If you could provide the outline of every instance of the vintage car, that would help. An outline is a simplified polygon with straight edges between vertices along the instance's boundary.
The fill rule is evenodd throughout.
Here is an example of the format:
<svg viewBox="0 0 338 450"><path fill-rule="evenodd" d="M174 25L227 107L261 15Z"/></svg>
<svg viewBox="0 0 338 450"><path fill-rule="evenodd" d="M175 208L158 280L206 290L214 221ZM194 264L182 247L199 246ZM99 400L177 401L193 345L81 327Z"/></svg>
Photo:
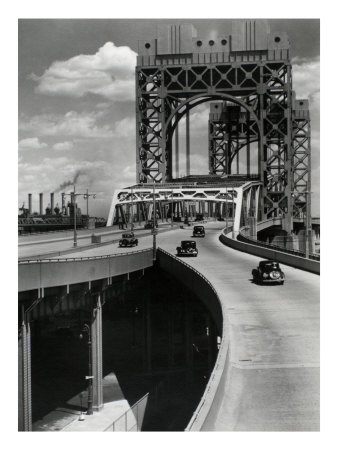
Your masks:
<svg viewBox="0 0 338 450"><path fill-rule="evenodd" d="M151 219L144 225L144 229L152 229L153 227L153 219ZM155 225L156 229L158 227L158 223L156 219Z"/></svg>
<svg viewBox="0 0 338 450"><path fill-rule="evenodd" d="M137 246L138 244L138 239L136 239L134 233L132 232L127 232L129 233L124 233L123 232L122 237L119 241L119 247L128 247Z"/></svg>
<svg viewBox="0 0 338 450"><path fill-rule="evenodd" d="M205 230L204 226L198 225L199 226L194 226L193 231L193 236L196 237L205 237Z"/></svg>
<svg viewBox="0 0 338 450"><path fill-rule="evenodd" d="M199 213L197 213L196 216L195 221L203 221L204 219L204 218L203 214Z"/></svg>
<svg viewBox="0 0 338 450"><path fill-rule="evenodd" d="M186 240L185 241L181 241L181 246L177 247L177 255L180 256L192 256L196 257L198 255L198 251L196 246L196 242L194 241L188 240L190 241Z"/></svg>
<svg viewBox="0 0 338 450"><path fill-rule="evenodd" d="M283 285L285 280L285 275L281 269L279 263L271 260L265 260L260 262L257 268L252 271L253 280L259 284L266 283L278 283Z"/></svg>

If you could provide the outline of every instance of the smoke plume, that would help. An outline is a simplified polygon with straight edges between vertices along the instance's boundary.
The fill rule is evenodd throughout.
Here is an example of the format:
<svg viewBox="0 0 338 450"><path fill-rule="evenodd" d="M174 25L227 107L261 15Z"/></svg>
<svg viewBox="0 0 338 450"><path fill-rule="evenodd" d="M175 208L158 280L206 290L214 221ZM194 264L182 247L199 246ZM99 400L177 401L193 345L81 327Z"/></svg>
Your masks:
<svg viewBox="0 0 338 450"><path fill-rule="evenodd" d="M55 192L58 192L65 189L66 187L75 185L80 175L81 175L81 171L77 171L75 174L75 175L73 180L66 181L59 185L59 186L56 190L55 188Z"/></svg>

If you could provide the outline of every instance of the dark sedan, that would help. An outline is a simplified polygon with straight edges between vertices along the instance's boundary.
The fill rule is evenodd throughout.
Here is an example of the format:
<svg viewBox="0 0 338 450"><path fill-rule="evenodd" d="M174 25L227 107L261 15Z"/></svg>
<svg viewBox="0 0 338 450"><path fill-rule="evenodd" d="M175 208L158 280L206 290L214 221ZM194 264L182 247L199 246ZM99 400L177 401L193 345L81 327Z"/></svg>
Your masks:
<svg viewBox="0 0 338 450"><path fill-rule="evenodd" d="M280 266L278 262L270 260L265 260L260 262L257 268L252 271L253 280L259 284L268 283L277 283L283 285L285 280L285 275Z"/></svg>
<svg viewBox="0 0 338 450"><path fill-rule="evenodd" d="M188 240L190 241L181 241L181 245L176 249L177 251L177 255L180 256L192 256L197 257L198 253L198 250L196 246L196 242L194 241Z"/></svg>

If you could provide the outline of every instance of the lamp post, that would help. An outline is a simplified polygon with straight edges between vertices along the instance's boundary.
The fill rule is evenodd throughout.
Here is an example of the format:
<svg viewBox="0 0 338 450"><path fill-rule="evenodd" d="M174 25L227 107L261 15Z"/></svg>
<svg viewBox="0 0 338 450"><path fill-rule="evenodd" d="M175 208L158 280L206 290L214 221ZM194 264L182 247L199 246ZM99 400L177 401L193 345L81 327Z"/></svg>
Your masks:
<svg viewBox="0 0 338 450"><path fill-rule="evenodd" d="M226 222L226 233L228 233L228 197L227 186L226 188L226 204L225 202L226 210L225 216Z"/></svg>
<svg viewBox="0 0 338 450"><path fill-rule="evenodd" d="M306 183L306 189L305 193L306 207L305 236L305 258L309 258L309 250L310 245L309 241L311 228L311 215L309 197L310 191L308 191L308 183Z"/></svg>
<svg viewBox="0 0 338 450"><path fill-rule="evenodd" d="M74 224L74 236L73 247L77 247L77 238L76 221L77 212L76 209L76 201L75 184L74 187L74 191L72 199L73 201L73 206Z"/></svg>
<svg viewBox="0 0 338 450"><path fill-rule="evenodd" d="M153 238L153 260L155 263L156 259L156 207L155 188L155 181L153 184L153 226L152 230Z"/></svg>
<svg viewBox="0 0 338 450"><path fill-rule="evenodd" d="M87 333L88 337L88 342L87 340L88 346L88 376L85 377L86 380L88 380L88 404L87 415L92 415L93 413L93 383L92 362L92 350L91 331L90 327L88 324L84 324L82 331L82 332ZM80 339L82 339L84 335L80 334Z"/></svg>
<svg viewBox="0 0 338 450"><path fill-rule="evenodd" d="M133 188L131 188L131 222L130 229L131 227L131 232L133 232L134 225L134 221L133 204Z"/></svg>
<svg viewBox="0 0 338 450"><path fill-rule="evenodd" d="M173 199L173 189L171 192L171 229L173 226L173 208L174 204Z"/></svg>
<svg viewBox="0 0 338 450"><path fill-rule="evenodd" d="M234 240L235 236L234 223L235 218L234 203L234 191L232 188L232 237Z"/></svg>
<svg viewBox="0 0 338 450"><path fill-rule="evenodd" d="M83 196L83 198L86 199L87 218L88 222L87 223L87 228L89 225L89 197L91 197L92 196L94 200L96 198L96 194L94 193L89 193L87 188L85 195L84 193ZM80 193L79 195L81 195Z"/></svg>
<svg viewBox="0 0 338 450"><path fill-rule="evenodd" d="M77 218L76 197L82 195L82 197L87 199L87 217L88 215L88 198L91 196L96 197L96 194L89 194L88 192L88 188L86 193L76 193L76 188L74 184L74 192L73 192L69 194L62 194L65 195L70 195L71 197L71 202L73 207L74 221L74 230L73 247L77 247Z"/></svg>

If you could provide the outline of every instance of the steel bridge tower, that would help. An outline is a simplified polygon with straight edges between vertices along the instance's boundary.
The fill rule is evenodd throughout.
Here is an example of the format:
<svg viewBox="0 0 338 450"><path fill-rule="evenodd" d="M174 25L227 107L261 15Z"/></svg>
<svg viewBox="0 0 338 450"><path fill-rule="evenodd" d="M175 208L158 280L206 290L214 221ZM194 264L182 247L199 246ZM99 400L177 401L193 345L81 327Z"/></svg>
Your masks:
<svg viewBox="0 0 338 450"><path fill-rule="evenodd" d="M213 137L209 139L209 172L213 174L229 174L242 148L247 154L247 174L250 173L250 154L253 150L250 144L256 141L257 166L262 188L260 207L263 218L284 217L284 229L290 233L294 216L305 212L310 218L310 121L307 100L297 100L292 89L292 71L288 36L285 32L271 33L266 20L238 20L232 22L232 33L212 39L197 36L197 32L191 24L173 25L159 25L156 37L139 42L136 72L136 89L137 183L160 183L173 181L173 140L178 146L178 138L174 136L181 118L187 116L187 135L189 132L189 112L195 107L205 102L216 101L215 105L221 105L222 110L223 144L218 148L212 147L212 138L216 143L216 135L220 130L212 129ZM189 136L187 136L187 171L190 166Z"/></svg>

